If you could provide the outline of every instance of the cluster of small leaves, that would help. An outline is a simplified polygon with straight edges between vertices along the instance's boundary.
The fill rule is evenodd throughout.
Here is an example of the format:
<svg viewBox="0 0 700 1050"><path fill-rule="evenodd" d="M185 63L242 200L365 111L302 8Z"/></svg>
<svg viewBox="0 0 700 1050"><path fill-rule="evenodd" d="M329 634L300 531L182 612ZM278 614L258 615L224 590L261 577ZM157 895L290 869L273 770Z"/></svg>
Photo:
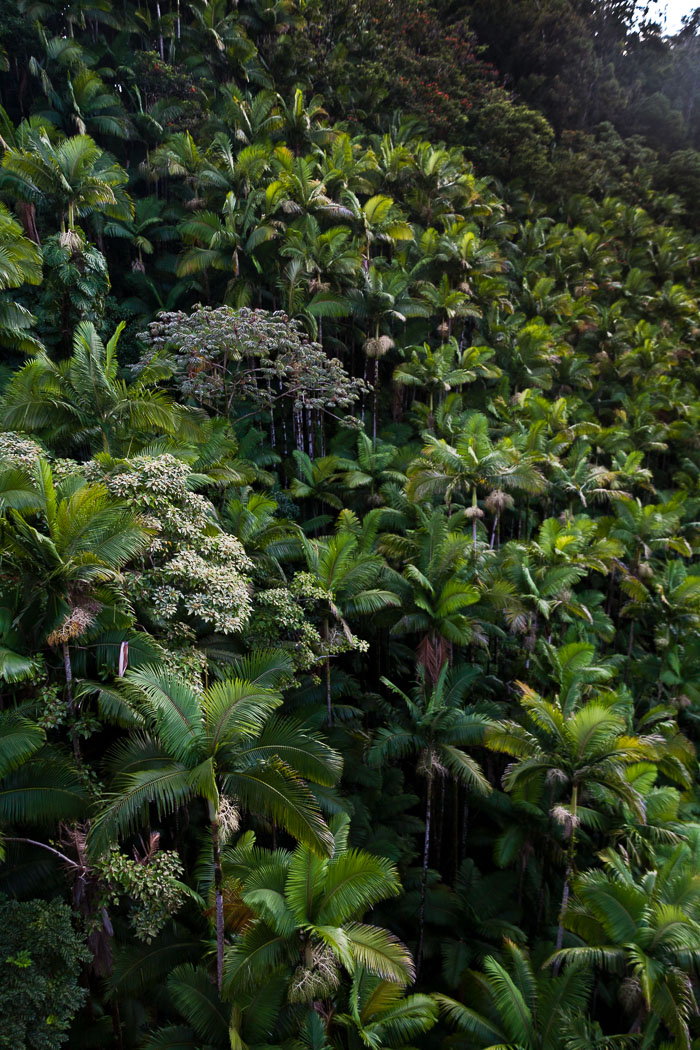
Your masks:
<svg viewBox="0 0 700 1050"><path fill-rule="evenodd" d="M66 1043L71 1020L86 999L88 992L77 983L81 965L89 959L84 940L75 930L69 906L57 900L48 901L36 899L20 901L0 896L0 1047L10 1050L52 1050Z"/></svg>
<svg viewBox="0 0 700 1050"><path fill-rule="evenodd" d="M84 466L87 480L103 482L112 494L123 500L145 517L147 523L155 532L148 551L152 559L171 553L181 545L195 543L208 528L212 528L215 515L213 505L202 495L193 491L188 483L192 470L182 461L169 453L153 457L141 456L118 462L94 460Z"/></svg>
<svg viewBox="0 0 700 1050"><path fill-rule="evenodd" d="M165 61L154 51L135 52L131 65L127 70L132 88L136 88L141 96L148 111L140 113L135 119L140 131L147 136L161 136L163 132L174 133L185 131L195 132L204 119L206 95L191 76L182 68ZM163 106L163 99L169 99L169 105Z"/></svg>
<svg viewBox="0 0 700 1050"><path fill-rule="evenodd" d="M37 723L42 729L47 730L57 729L67 722L70 712L70 705L65 695L65 691L56 683L45 681L35 692L35 704L38 711Z"/></svg>
<svg viewBox="0 0 700 1050"><path fill-rule="evenodd" d="M296 574L289 587L267 588L256 593L252 615L246 632L250 643L262 649L274 645L289 649L296 670L307 670L317 663L323 650L323 643L319 632L308 618L308 609L312 604L297 586L297 577L301 574Z"/></svg>
<svg viewBox="0 0 700 1050"><path fill-rule="evenodd" d="M110 282L106 260L103 254L88 243L65 244L60 234L47 239L42 247L45 273L38 305L38 312L43 321L43 339L47 344L68 349L74 328L81 320L97 320L103 313L105 300L110 288Z"/></svg>
<svg viewBox="0 0 700 1050"><path fill-rule="evenodd" d="M160 933L168 919L180 909L186 896L186 889L180 881L184 868L177 853L170 851L158 851L146 862L130 859L120 851L118 847L113 847L105 857L98 861L96 868L100 878L107 884L107 900L116 906L124 895L130 899L130 922L138 939L148 944Z"/></svg>
<svg viewBox="0 0 700 1050"><path fill-rule="evenodd" d="M158 645L158 654L159 662L168 675L177 676L186 682L197 693L201 693L203 689L203 682L207 669L207 659L205 653L192 644L187 644L187 635L191 635L190 642L196 635L184 624L182 634L184 643L178 648L170 648L164 645Z"/></svg>

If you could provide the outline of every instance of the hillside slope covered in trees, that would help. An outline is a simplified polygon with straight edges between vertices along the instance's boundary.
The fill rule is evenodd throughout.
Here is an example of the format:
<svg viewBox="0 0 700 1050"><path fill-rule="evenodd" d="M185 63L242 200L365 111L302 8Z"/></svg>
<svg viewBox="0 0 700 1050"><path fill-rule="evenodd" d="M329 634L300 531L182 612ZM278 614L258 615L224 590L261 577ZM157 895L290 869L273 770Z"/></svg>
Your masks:
<svg viewBox="0 0 700 1050"><path fill-rule="evenodd" d="M329 1050L516 1047L525 1050L691 1049L700 1043L700 803L696 746L700 730L700 425L698 13L671 39L632 0L256 0L1 2L0 18L0 1047L35 1050Z"/></svg>

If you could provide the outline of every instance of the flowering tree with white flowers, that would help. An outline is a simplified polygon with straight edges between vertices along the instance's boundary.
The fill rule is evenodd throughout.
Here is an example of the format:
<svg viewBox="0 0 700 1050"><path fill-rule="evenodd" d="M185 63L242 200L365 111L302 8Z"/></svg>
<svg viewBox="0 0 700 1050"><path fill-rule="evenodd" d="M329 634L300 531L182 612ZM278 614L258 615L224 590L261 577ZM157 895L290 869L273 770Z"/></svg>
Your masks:
<svg viewBox="0 0 700 1050"><path fill-rule="evenodd" d="M192 491L192 473L189 466L170 453L153 457L143 456L117 461L102 457L87 464L85 470L88 477L101 480L110 491L138 511L153 532L149 547L138 568L129 575L129 590L134 601L145 603L156 618L182 630L195 623L220 633L231 634L239 632L247 623L251 613L250 578L252 564L239 540L222 531L218 525L214 506L203 494Z"/></svg>
<svg viewBox="0 0 700 1050"><path fill-rule="evenodd" d="M245 307L235 310L228 306L206 307L199 305L189 314L180 311L161 314L140 337L147 348L135 368L138 375L156 363L170 369L179 394L216 413L239 419L263 413L269 417L271 445L324 454L324 418L328 415L344 426L358 426L358 421L347 413L370 388L362 379L351 377L338 359L329 357L319 343L311 341L298 322L280 311L274 313ZM287 405L290 413L281 411Z"/></svg>

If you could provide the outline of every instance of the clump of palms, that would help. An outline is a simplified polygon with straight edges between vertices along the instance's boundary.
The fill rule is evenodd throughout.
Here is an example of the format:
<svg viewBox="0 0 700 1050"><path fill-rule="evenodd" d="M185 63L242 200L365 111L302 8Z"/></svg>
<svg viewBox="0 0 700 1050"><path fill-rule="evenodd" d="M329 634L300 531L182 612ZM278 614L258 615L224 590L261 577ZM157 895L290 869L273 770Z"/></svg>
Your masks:
<svg viewBox="0 0 700 1050"><path fill-rule="evenodd" d="M348 846L349 821L345 816L333 821L333 844L330 856L320 857L301 844L292 852L280 850L270 853L257 847L251 833L243 837L236 846L224 852L223 865L227 889L248 913L234 945L226 951L224 991L235 999L272 974L284 974L289 1002L308 1003L329 997L338 987L343 973L354 974L362 969L400 987L411 982L415 973L410 953L394 936L384 929L360 921L364 913L379 901L397 896L401 891L397 870L388 860Z"/></svg>
<svg viewBox="0 0 700 1050"><path fill-rule="evenodd" d="M513 757L503 776L504 788L517 794L530 790L548 807L552 818L561 827L568 844L556 948L561 947L580 826L594 826L598 823L597 805L606 798L624 803L643 820L643 799L627 775L627 769L636 762L655 758L656 746L654 739L634 736L629 731L630 708L628 697L609 691L586 697L580 696L580 676L575 673L590 654L590 646L573 644L567 653L570 675L564 677L564 686L554 699L547 700L523 683L519 683L521 715L519 720L509 719L497 722L487 730L485 740L487 747Z"/></svg>
<svg viewBox="0 0 700 1050"><path fill-rule="evenodd" d="M33 434L57 448L76 448L81 451L102 451L115 455L131 455L156 435L196 436L198 417L190 410L176 404L158 385L167 373L155 366L144 369L135 381L128 383L120 376L117 345L125 324L121 322L105 346L91 321L83 321L74 330L72 357L56 363L41 349L11 378L0 406L0 420L5 428Z"/></svg>
<svg viewBox="0 0 700 1050"><path fill-rule="evenodd" d="M602 868L585 872L574 880L572 900L565 917L565 926L583 943L559 951L551 958L557 963L566 962L566 973L585 965L622 977L619 993L621 1004L631 1020L630 1031L641 1035L645 1045L670 1037L673 1050L686 1050L691 1044L691 1022L698 1012L693 980L700 971L700 878L697 873L699 843L695 833L690 844L681 843L657 861L656 868L636 873L622 853L608 848L601 854Z"/></svg>
<svg viewBox="0 0 700 1050"><path fill-rule="evenodd" d="M417 771L426 781L425 829L422 863L418 941L416 953L417 967L422 963L427 879L431 840L433 794L436 778L444 776L483 796L492 790L479 765L465 749L482 743L490 721L485 715L465 709L465 700L473 677L467 667L459 666L451 670L445 661L435 683L421 669L414 692L409 696L384 678L383 683L399 696L404 705L403 717L396 723L378 730L369 754L370 763L380 765L389 760L395 761L411 757L417 760Z"/></svg>
<svg viewBox="0 0 700 1050"><path fill-rule="evenodd" d="M217 981L221 988L224 953L224 909L221 853L222 811L236 806L271 819L321 855L333 850L333 839L306 780L330 787L337 782L342 766L341 757L312 735L299 723L273 714L283 704L278 685L290 674L290 662L283 653L263 653L230 665L230 675L199 693L188 683L154 665L126 674L121 706L131 723L142 728L114 747L107 760L112 779L106 801L91 830L89 845L94 852L101 852L120 835L139 829L147 823L150 804L162 819L195 798L205 801L211 838L217 945Z"/></svg>

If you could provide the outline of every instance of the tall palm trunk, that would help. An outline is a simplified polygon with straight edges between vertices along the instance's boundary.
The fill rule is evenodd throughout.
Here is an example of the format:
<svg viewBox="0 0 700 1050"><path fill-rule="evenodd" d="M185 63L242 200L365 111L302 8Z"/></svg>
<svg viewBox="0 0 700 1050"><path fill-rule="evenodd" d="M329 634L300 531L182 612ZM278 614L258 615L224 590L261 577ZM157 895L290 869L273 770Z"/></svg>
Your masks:
<svg viewBox="0 0 700 1050"><path fill-rule="evenodd" d="M159 50L161 62L164 62L164 44L162 31L160 2L156 2L156 8L158 23L158 30Z"/></svg>
<svg viewBox="0 0 700 1050"><path fill-rule="evenodd" d="M329 729L332 727L332 707L331 682L330 657L327 650L327 654L325 658L326 699L327 701L327 725ZM328 648L329 632L329 624L327 616L324 620L324 639Z"/></svg>
<svg viewBox="0 0 700 1050"><path fill-rule="evenodd" d="M220 993L222 988L224 957L224 919L223 896L223 874L221 864L221 858L218 814L213 804L209 802L209 812L211 828L214 872L215 903L217 953L217 986Z"/></svg>
<svg viewBox="0 0 700 1050"><path fill-rule="evenodd" d="M78 768L82 768L82 758L77 731L75 724L75 707L73 693L73 680L72 667L69 646L65 640L62 644L65 677L66 685L66 696L71 714L72 721L70 733L74 755Z"/></svg>
<svg viewBox="0 0 700 1050"><path fill-rule="evenodd" d="M378 399L379 373L379 323L377 322L375 326L375 331L374 340L375 344L374 365L374 382L373 405L373 424L372 428L373 438L373 448L376 449L377 431ZM367 375L367 367L364 374Z"/></svg>
<svg viewBox="0 0 700 1050"><path fill-rule="evenodd" d="M418 940L416 952L416 980L419 976L422 960L424 937L426 890L427 886L427 873L429 861L431 826L431 810L433 775L431 766L427 779L425 825L424 846L421 881Z"/></svg>
<svg viewBox="0 0 700 1050"><path fill-rule="evenodd" d="M567 853L567 865L565 873L556 942L556 952L560 951L563 945L564 918L568 903L570 892L570 882L573 869L575 850L575 833L577 813L578 784L573 784L570 808L571 816L571 826L569 847ZM561 963L558 959L553 969L554 977L558 974Z"/></svg>

